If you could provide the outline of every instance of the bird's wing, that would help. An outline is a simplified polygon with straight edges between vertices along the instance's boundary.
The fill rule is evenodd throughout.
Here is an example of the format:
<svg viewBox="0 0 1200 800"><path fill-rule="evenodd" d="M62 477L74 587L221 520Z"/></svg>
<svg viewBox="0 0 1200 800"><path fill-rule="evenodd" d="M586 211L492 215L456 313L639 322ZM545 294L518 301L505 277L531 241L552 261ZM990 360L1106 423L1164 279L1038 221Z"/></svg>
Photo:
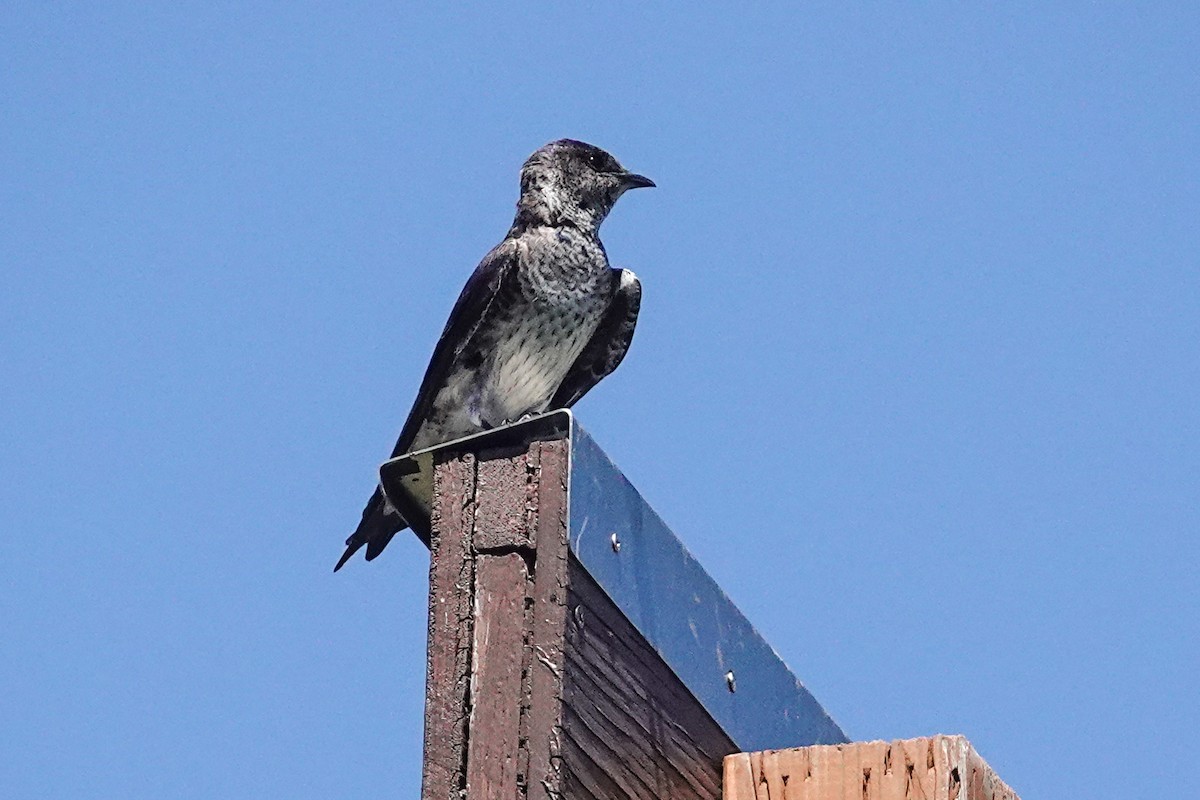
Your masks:
<svg viewBox="0 0 1200 800"><path fill-rule="evenodd" d="M485 256L467 282L454 305L443 331L436 345L413 406L402 429L392 455L397 457L408 452L423 421L428 417L432 403L444 383L455 361L469 348L482 321L486 318L491 307L502 294L510 276L515 272L521 247L514 239L506 239Z"/></svg>
<svg viewBox="0 0 1200 800"><path fill-rule="evenodd" d="M626 269L612 269L613 298L605 317L572 366L549 404L549 409L570 407L580 399L603 378L615 370L624 358L633 337L641 301L641 283L633 272Z"/></svg>
<svg viewBox="0 0 1200 800"><path fill-rule="evenodd" d="M467 282L456 302L435 348L414 403L393 450L392 458L408 453L418 431L455 361L469 348L479 326L486 317L492 305L503 295L518 262L520 247L513 239L507 239L486 255ZM354 533L346 540L346 549L333 570L337 571L360 547L367 546L366 560L372 560L385 548L395 534L407 527L405 520L388 508L381 489L377 487L363 511L362 519Z"/></svg>

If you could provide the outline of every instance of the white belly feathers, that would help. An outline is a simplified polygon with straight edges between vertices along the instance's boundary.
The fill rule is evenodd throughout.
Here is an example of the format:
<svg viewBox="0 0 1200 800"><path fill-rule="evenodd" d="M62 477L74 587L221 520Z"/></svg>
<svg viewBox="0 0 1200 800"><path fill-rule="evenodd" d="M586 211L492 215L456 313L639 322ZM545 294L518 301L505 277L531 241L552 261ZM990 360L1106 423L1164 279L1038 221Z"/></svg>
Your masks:
<svg viewBox="0 0 1200 800"><path fill-rule="evenodd" d="M527 414L542 412L595 329L594 323L570 326L558 331L557 346L546 346L546 330L535 330L534 324L524 324L511 336L499 343L491 362L491 369L481 387L480 409L486 423L495 424L516 420Z"/></svg>

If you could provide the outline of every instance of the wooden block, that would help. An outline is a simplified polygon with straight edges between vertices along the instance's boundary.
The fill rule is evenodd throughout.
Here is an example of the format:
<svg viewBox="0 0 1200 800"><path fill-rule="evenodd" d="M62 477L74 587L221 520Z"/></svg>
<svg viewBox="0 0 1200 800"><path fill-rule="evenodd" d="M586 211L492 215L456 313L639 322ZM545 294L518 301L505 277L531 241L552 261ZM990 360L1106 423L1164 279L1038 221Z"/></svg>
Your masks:
<svg viewBox="0 0 1200 800"><path fill-rule="evenodd" d="M723 796L725 800L756 800L754 773L752 763L752 757L757 754L739 753L724 758L723 768L723 783L724 791Z"/></svg>
<svg viewBox="0 0 1200 800"><path fill-rule="evenodd" d="M510 547L532 547L537 508L536 503L540 448L535 444L525 451L519 451L509 457L503 452L480 453L477 462L474 541L477 550L482 551Z"/></svg>
<svg viewBox="0 0 1200 800"><path fill-rule="evenodd" d="M937 736L887 742L864 742L734 754L724 759L724 800L765 800L785 797L791 800L1020 800L1015 793L992 770L963 736Z"/></svg>

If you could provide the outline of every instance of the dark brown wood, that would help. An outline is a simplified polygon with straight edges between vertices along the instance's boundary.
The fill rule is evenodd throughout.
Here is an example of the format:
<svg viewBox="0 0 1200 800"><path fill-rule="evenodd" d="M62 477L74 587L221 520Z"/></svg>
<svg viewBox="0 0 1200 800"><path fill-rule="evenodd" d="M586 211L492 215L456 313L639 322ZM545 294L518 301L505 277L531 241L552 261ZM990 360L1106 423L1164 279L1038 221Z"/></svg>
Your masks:
<svg viewBox="0 0 1200 800"><path fill-rule="evenodd" d="M569 622L564 685L563 762L568 768L567 797L628 798L643 800L721 797L721 764L724 756L738 749L574 557L569 558Z"/></svg>
<svg viewBox="0 0 1200 800"><path fill-rule="evenodd" d="M465 785L465 760L469 697L473 570L470 536L473 529L475 456L468 455L438 465L434 477L435 489L430 524L435 533L431 541L430 598L428 639L424 757L422 787L422 800L458 800Z"/></svg>
<svg viewBox="0 0 1200 800"><path fill-rule="evenodd" d="M475 796L509 800L518 798L518 769L523 660L527 569L522 554L510 553L502 555L479 554L476 564L476 594L470 729L467 764L467 785Z"/></svg>
<svg viewBox="0 0 1200 800"><path fill-rule="evenodd" d="M423 800L515 800L721 798L721 758L737 749L574 557L567 543L568 442L554 439L507 451L445 457L435 468L424 784Z"/></svg>
<svg viewBox="0 0 1200 800"><path fill-rule="evenodd" d="M561 742L563 675L565 667L565 638L567 627L567 586L568 522L567 518L568 442L538 443L540 470L536 499L538 512L535 543L538 547L532 608L530 679L527 711L523 733L528 743L527 797L531 800L555 800L563 797Z"/></svg>
<svg viewBox="0 0 1200 800"><path fill-rule="evenodd" d="M479 460L475 501L477 507L474 540L476 549L483 550L511 547L532 547L533 524L536 514L536 490L540 451L535 443L530 449L507 458L501 453L491 453Z"/></svg>

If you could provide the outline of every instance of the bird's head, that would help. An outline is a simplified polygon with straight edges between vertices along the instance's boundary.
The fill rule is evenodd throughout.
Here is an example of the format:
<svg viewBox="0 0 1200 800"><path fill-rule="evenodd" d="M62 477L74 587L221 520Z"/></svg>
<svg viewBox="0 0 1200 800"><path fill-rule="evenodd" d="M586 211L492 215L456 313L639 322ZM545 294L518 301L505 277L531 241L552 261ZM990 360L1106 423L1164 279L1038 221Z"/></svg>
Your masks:
<svg viewBox="0 0 1200 800"><path fill-rule="evenodd" d="M561 139L543 146L531 155L521 169L521 196L518 202L517 226L569 224L594 233L619 198L628 189L656 186L650 179L627 170L609 153L593 145L570 139Z"/></svg>

